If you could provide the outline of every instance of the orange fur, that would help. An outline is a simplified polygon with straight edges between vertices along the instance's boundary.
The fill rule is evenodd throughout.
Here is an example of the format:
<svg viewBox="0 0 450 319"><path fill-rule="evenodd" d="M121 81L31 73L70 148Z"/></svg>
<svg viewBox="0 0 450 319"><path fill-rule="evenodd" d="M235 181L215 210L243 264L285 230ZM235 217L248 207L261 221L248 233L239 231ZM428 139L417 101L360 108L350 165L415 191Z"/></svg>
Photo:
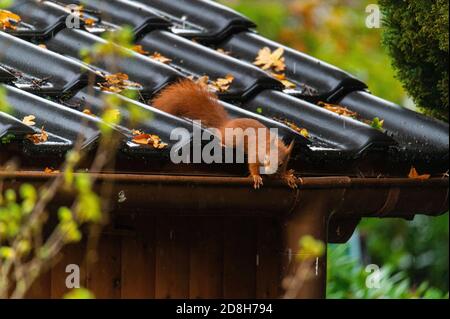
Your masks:
<svg viewBox="0 0 450 319"><path fill-rule="evenodd" d="M225 136L225 128L240 128L244 130L248 128L253 128L258 135L258 128L266 128L267 140L266 150L270 150L271 143L275 143L278 148L278 163L280 163L278 174L284 174L286 170L286 165L293 147L286 146L282 140L278 138L276 140L270 139L270 133L266 126L254 119L246 118L231 119L224 108L219 102L218 97L204 86L196 83L189 79L185 79L173 84L162 90L163 91L150 102L155 107L170 114L195 120L201 120L203 126L218 129L222 136ZM254 180L254 184L255 188L259 188L262 184L262 180L259 173L259 168L265 164L261 163L249 163L249 170ZM256 145L249 145L248 137L244 141L244 150L247 154L250 147L259 147ZM232 145L227 146L236 147L235 140ZM258 136L254 139L258 142Z"/></svg>

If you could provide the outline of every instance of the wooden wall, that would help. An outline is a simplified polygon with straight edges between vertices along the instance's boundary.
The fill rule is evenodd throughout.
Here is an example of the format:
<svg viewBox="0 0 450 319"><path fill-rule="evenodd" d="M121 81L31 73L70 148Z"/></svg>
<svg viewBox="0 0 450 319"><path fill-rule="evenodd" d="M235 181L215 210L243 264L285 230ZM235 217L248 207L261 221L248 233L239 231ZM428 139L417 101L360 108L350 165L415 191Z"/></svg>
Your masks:
<svg viewBox="0 0 450 319"><path fill-rule="evenodd" d="M59 262L36 282L28 294L28 298L61 298L67 291L65 284L67 274L65 268L67 264L77 264L81 266L82 285L92 290L97 298L276 298L280 296L280 270L282 261L280 226L277 220L267 217L181 217L177 216L157 217L137 217L125 227L117 221L114 230L106 230L98 246L97 262L86 264L84 256L86 250L84 244L71 245L61 254Z"/></svg>

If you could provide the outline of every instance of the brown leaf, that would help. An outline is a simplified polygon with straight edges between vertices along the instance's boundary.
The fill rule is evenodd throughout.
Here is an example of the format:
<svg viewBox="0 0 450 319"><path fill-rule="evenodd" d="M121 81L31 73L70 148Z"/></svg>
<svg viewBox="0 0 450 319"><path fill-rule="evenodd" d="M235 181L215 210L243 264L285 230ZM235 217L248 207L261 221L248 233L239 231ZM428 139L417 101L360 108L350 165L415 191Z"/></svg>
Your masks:
<svg viewBox="0 0 450 319"><path fill-rule="evenodd" d="M154 147L156 149L161 149L165 148L168 144L162 142L159 136L143 133L141 134L135 135L132 140L132 142L133 142L140 145L150 145ZM133 130L133 136L134 134L135 133L142 133L139 131Z"/></svg>
<svg viewBox="0 0 450 319"><path fill-rule="evenodd" d="M294 89L296 86L297 85L291 82L287 79L285 74L283 73L279 74L271 72L270 74L275 78L281 82L285 87L286 88L290 89Z"/></svg>
<svg viewBox="0 0 450 319"><path fill-rule="evenodd" d="M30 126L34 126L36 123L33 121L36 119L34 115L27 115L29 116L25 116L22 120L22 122L26 125Z"/></svg>
<svg viewBox="0 0 450 319"><path fill-rule="evenodd" d="M114 74L104 75L105 81L106 82L98 83L98 85L102 91L105 91L115 93L119 93L128 88L133 87L140 87L140 84L130 81L128 75L123 73L116 73Z"/></svg>
<svg viewBox="0 0 450 319"><path fill-rule="evenodd" d="M142 45L134 45L132 49L136 52L144 55L148 55L149 53L149 52L143 49Z"/></svg>
<svg viewBox="0 0 450 319"><path fill-rule="evenodd" d="M412 166L410 171L408 175L408 178L412 179L425 180L429 179L431 176L430 174L426 174L420 175L419 174L416 169L416 168Z"/></svg>
<svg viewBox="0 0 450 319"><path fill-rule="evenodd" d="M1 10L0 8L0 29L3 30L8 30L6 29L14 30L16 29L16 25L21 22L21 17L18 15L7 10Z"/></svg>
<svg viewBox="0 0 450 319"><path fill-rule="evenodd" d="M222 92L226 92L230 87L232 83L234 80L234 76L233 76L229 74L224 78L219 78L215 81L212 81L210 84L210 88L214 91Z"/></svg>
<svg viewBox="0 0 450 319"><path fill-rule="evenodd" d="M40 133L32 134L27 135L28 140L29 140L35 144L38 144L46 142L48 139L48 134L44 129L44 127L42 127Z"/></svg>
<svg viewBox="0 0 450 319"><path fill-rule="evenodd" d="M82 19L86 26L93 26L96 22L96 20L92 18L84 18Z"/></svg>
<svg viewBox="0 0 450 319"><path fill-rule="evenodd" d="M172 60L168 58L157 52L154 52L151 56L150 54L150 58L152 58L152 59L162 63L167 64L171 62L172 62Z"/></svg>
<svg viewBox="0 0 450 319"><path fill-rule="evenodd" d="M272 69L277 72L281 72L285 70L286 66L284 57L283 56L285 50L281 47L272 52L270 48L264 46L258 53L258 55L253 63L255 65L260 67L264 70Z"/></svg>
<svg viewBox="0 0 450 319"><path fill-rule="evenodd" d="M91 115L92 117L94 115L91 111L90 109L85 109L81 112L87 115Z"/></svg>
<svg viewBox="0 0 450 319"><path fill-rule="evenodd" d="M225 50L221 48L218 48L216 51L222 54L226 55L230 55L230 52Z"/></svg>
<svg viewBox="0 0 450 319"><path fill-rule="evenodd" d="M306 128L302 128L300 127L296 124L288 120L279 120L275 118L275 120L276 120L286 125L298 133L306 138L309 138L309 132Z"/></svg>
<svg viewBox="0 0 450 319"><path fill-rule="evenodd" d="M349 117L356 118L358 117L358 113L352 111L345 107L338 105L331 104L323 102L319 102L318 105L323 107L326 109L339 115Z"/></svg>
<svg viewBox="0 0 450 319"><path fill-rule="evenodd" d="M44 169L44 173L49 174L51 174L56 173L54 174L59 173L61 172L58 170L56 170L52 168L47 167Z"/></svg>

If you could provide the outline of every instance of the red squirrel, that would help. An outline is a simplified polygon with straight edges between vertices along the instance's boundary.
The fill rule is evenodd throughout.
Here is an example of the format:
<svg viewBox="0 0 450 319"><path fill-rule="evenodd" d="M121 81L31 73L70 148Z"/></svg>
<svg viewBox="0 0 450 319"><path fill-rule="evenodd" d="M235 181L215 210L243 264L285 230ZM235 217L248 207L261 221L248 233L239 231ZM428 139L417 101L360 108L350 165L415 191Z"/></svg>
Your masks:
<svg viewBox="0 0 450 319"><path fill-rule="evenodd" d="M246 118L241 118L231 119L225 109L220 103L217 95L212 92L204 85L195 82L189 79L184 79L163 89L150 103L155 107L172 115L188 118L192 120L200 120L203 125L208 128L214 128L220 132L219 136L223 145L225 144L222 137L225 136L225 129L230 129L239 128L243 130L250 128L254 129L256 135L254 139L244 138L244 152L248 155L250 150L259 147L248 141L258 141L258 132L266 132L266 153L263 161L256 155L256 162L248 163L250 175L253 179L253 184L255 189L259 188L264 184L260 172L260 168L268 168L270 165L270 151L273 146L277 147L278 154L276 171L276 175L282 177L288 184L291 188L297 188L296 179L292 171L287 171L287 166L293 147L293 142L288 146L279 138L270 134L269 129L257 120ZM232 144L226 146L236 147L238 142L233 139ZM260 131L257 129L265 129Z"/></svg>

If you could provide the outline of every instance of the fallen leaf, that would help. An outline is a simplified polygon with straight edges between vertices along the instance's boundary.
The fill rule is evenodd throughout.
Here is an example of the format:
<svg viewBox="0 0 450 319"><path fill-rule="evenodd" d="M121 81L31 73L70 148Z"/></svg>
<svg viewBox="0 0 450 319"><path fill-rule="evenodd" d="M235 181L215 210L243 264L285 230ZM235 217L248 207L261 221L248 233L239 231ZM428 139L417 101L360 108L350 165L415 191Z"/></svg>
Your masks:
<svg viewBox="0 0 450 319"><path fill-rule="evenodd" d="M270 72L271 76L275 78L281 82L285 87L286 88L290 89L294 89L296 86L297 85L291 82L287 79L285 74L283 73L278 74L276 73Z"/></svg>
<svg viewBox="0 0 450 319"><path fill-rule="evenodd" d="M90 116L94 115L91 111L90 109L85 109L81 112L87 115L92 115Z"/></svg>
<svg viewBox="0 0 450 319"><path fill-rule="evenodd" d="M331 104L323 102L319 102L318 105L323 107L326 109L339 115L348 117L357 118L358 116L358 114L357 113L352 111L345 107L338 105Z"/></svg>
<svg viewBox="0 0 450 319"><path fill-rule="evenodd" d="M93 26L96 22L96 20L92 18L83 18L82 20L86 26Z"/></svg>
<svg viewBox="0 0 450 319"><path fill-rule="evenodd" d="M234 76L233 76L229 74L224 78L219 78L215 81L212 81L209 86L214 91L222 92L226 92L230 87L232 83L234 80Z"/></svg>
<svg viewBox="0 0 450 319"><path fill-rule="evenodd" d="M154 52L153 54L149 56L151 58L156 61L166 64L167 64L173 61L172 60L168 58L157 52Z"/></svg>
<svg viewBox="0 0 450 319"><path fill-rule="evenodd" d="M34 126L36 123L33 121L36 119L34 115L27 115L29 116L25 116L22 120L22 121L25 125Z"/></svg>
<svg viewBox="0 0 450 319"><path fill-rule="evenodd" d="M216 51L222 54L226 55L230 55L230 52L225 50L221 48L218 48Z"/></svg>
<svg viewBox="0 0 450 319"><path fill-rule="evenodd" d="M283 56L285 50L281 47L272 52L269 47L264 47L259 51L257 56L253 64L260 67L264 70L272 69L277 72L281 72L285 70L286 66L284 57Z"/></svg>
<svg viewBox="0 0 450 319"><path fill-rule="evenodd" d="M143 49L142 45L134 45L132 49L136 52L144 55L148 55L149 53L149 52Z"/></svg>
<svg viewBox="0 0 450 319"><path fill-rule="evenodd" d="M425 174L419 175L419 174L416 169L416 168L412 166L410 171L408 175L408 178L412 179L425 180L429 179L432 176L429 174Z"/></svg>
<svg viewBox="0 0 450 319"><path fill-rule="evenodd" d="M290 128L306 138L309 138L309 132L306 128L302 128L300 127L296 124L288 120L284 119L285 120L280 120L276 118L273 118L276 120L286 125Z"/></svg>
<svg viewBox="0 0 450 319"><path fill-rule="evenodd" d="M11 29L9 30L14 30L17 28L16 25L21 22L21 17L18 15L7 10L1 10L0 8L0 29L4 30Z"/></svg>
<svg viewBox="0 0 450 319"><path fill-rule="evenodd" d="M56 170L52 168L46 167L44 171L44 173L48 174L59 173L61 172L58 170Z"/></svg>
<svg viewBox="0 0 450 319"><path fill-rule="evenodd" d="M48 134L44 129L44 127L42 127L40 133L32 134L27 135L28 140L29 140L35 144L38 144L46 142L48 139Z"/></svg>
<svg viewBox="0 0 450 319"><path fill-rule="evenodd" d="M38 45L40 48L47 49L47 46L44 44L40 44Z"/></svg>
<svg viewBox="0 0 450 319"><path fill-rule="evenodd" d="M168 144L162 142L159 136L155 135L147 134L143 133L141 134L135 135L132 140L132 142L133 142L140 145L150 145L154 147L156 149L161 149L166 148Z"/></svg>
<svg viewBox="0 0 450 319"><path fill-rule="evenodd" d="M98 83L98 85L102 91L112 92L113 93L119 93L128 88L133 87L140 87L140 84L130 81L128 75L123 73L116 73L114 74L104 75L105 81L105 82Z"/></svg>
<svg viewBox="0 0 450 319"><path fill-rule="evenodd" d="M195 82L200 85L204 87L208 87L209 83L209 77L205 75L206 76L202 76L198 78Z"/></svg>
<svg viewBox="0 0 450 319"><path fill-rule="evenodd" d="M135 136L144 134L142 131L133 129L132 131L132 135L134 135Z"/></svg>

